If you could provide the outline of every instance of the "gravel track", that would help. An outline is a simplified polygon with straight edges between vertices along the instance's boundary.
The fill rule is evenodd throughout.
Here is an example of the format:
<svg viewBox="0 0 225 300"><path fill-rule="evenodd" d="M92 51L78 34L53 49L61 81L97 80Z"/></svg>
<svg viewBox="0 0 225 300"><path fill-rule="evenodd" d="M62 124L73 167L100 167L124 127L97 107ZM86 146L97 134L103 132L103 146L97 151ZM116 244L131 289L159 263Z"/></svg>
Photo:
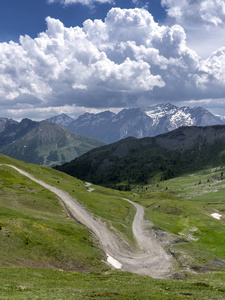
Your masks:
<svg viewBox="0 0 225 300"><path fill-rule="evenodd" d="M136 239L137 249L133 249L128 243L107 228L107 227L101 220L97 219L90 213L75 199L71 197L68 193L48 184L41 180L37 179L30 174L12 165L7 165L13 168L21 174L41 185L58 196L72 217L84 225L94 233L98 240L100 247L105 254L106 261L114 268L117 268L122 270L144 275L148 275L154 278L169 278L173 267L173 259L162 247L156 237L149 231L145 230L147 222L144 219L144 210L142 206L127 199L123 199L136 207L136 214L132 226L134 237Z"/></svg>

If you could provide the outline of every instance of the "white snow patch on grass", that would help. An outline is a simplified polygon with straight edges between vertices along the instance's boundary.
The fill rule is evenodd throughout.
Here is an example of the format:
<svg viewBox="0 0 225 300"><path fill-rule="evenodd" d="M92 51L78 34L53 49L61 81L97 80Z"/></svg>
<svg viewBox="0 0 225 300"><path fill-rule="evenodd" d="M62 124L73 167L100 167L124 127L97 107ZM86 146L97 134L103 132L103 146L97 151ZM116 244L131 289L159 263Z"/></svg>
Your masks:
<svg viewBox="0 0 225 300"><path fill-rule="evenodd" d="M109 255L107 253L107 262L113 266L113 267L117 269L121 269L122 265L121 263Z"/></svg>
<svg viewBox="0 0 225 300"><path fill-rule="evenodd" d="M220 220L220 219L222 216L222 215L217 213L213 213L209 215L213 216L212 217L217 219Z"/></svg>
<svg viewBox="0 0 225 300"><path fill-rule="evenodd" d="M88 187L92 186L91 185L91 183L87 182L85 182L85 186ZM95 190L94 188L88 188L88 192L91 192Z"/></svg>

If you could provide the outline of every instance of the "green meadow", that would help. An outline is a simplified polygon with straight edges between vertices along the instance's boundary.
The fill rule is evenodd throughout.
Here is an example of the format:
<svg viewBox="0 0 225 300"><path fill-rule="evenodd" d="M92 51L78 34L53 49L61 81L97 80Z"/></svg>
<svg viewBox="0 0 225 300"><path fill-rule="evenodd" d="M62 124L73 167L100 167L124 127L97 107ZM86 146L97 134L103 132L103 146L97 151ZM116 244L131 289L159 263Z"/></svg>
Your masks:
<svg viewBox="0 0 225 300"><path fill-rule="evenodd" d="M119 271L112 271L101 273L79 273L70 271L61 271L50 269L20 268L0 268L0 276L1 280L0 293L0 299L93 299L125 299L129 300L156 299L214 299L224 299L225 293L224 282L225 278L224 274L192 275L192 278L185 280L158 280L147 277Z"/></svg>
<svg viewBox="0 0 225 300"><path fill-rule="evenodd" d="M150 185L136 187L132 192L123 192L92 185L93 191L88 193L88 188L84 182L63 173L44 167L18 161L0 154L0 164L10 164L18 167L49 184L64 190L77 199L98 218L102 219L113 230L134 245L132 233L132 223L135 211L134 207L121 198L128 198L142 205L145 209L145 217L149 222L148 227L162 242L165 248L175 259L172 279L159 280L120 271L112 271L105 262L105 258L98 246L98 242L84 226L71 219L57 197L46 189L23 176L13 169L4 165L0 167L0 281L0 299L187 299L225 299L225 230L224 217L218 220L209 215L216 212L223 215L225 208L224 190L225 186L225 180L223 176L223 168L211 169Z"/></svg>

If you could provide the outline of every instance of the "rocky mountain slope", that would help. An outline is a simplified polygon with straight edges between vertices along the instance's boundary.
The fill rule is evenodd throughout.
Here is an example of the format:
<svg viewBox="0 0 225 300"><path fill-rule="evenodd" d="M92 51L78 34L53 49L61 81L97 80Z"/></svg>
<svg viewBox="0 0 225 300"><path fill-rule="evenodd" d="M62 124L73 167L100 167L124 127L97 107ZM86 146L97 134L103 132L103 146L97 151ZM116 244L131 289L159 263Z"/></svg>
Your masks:
<svg viewBox="0 0 225 300"><path fill-rule="evenodd" d="M214 115L202 107L196 107L192 108L188 107L178 107L168 103L145 108L138 108L124 109L117 114L107 111L96 114L86 113L80 116L75 120L64 114L62 115L47 119L49 121L60 125L75 133L102 140L108 143L111 143L130 136L138 138L155 136L159 134L165 133L175 129L181 126L207 126L221 124L225 124L225 120L218 116Z"/></svg>
<svg viewBox="0 0 225 300"><path fill-rule="evenodd" d="M10 121L5 123L5 128L0 131L0 153L7 155L11 157L32 163L48 166L52 166L57 164L61 164L71 160L78 156L83 154L93 148L98 147L104 144L103 142L92 139L75 134L58 125L44 121L40 122L35 122L28 119L24 119L19 123Z"/></svg>
<svg viewBox="0 0 225 300"><path fill-rule="evenodd" d="M206 167L219 166L225 164L225 125L217 125L206 127L181 127L171 132L153 137L138 139L131 137L103 147L90 151L84 155L58 168L58 169L83 180L112 187L119 183L130 183L134 184L141 183L147 183L156 180L163 180L178 176L186 172L192 172Z"/></svg>
<svg viewBox="0 0 225 300"><path fill-rule="evenodd" d="M18 124L18 122L14 120L6 118L0 118L0 132L4 131L7 126L13 124Z"/></svg>

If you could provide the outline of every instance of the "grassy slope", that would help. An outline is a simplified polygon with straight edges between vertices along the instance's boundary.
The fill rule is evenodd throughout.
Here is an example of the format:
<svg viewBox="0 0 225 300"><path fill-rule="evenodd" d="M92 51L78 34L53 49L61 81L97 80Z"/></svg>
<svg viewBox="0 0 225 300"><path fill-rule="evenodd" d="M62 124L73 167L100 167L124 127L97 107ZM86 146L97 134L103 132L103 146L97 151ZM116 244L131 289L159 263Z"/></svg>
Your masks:
<svg viewBox="0 0 225 300"><path fill-rule="evenodd" d="M198 276L193 275L191 279L187 280L154 280L149 277L141 276L129 273L112 271L103 274L99 273L83 274L73 272L37 269L9 269L1 268L0 271L1 284L0 289L0 299L55 299L125 299L129 300L158 299L164 300L179 299L224 299L225 295L224 281L225 277L223 274L214 274Z"/></svg>
<svg viewBox="0 0 225 300"><path fill-rule="evenodd" d="M225 181L221 174L224 170L220 168L216 169L212 169L161 182L160 184L138 188L141 193L141 197L139 201L145 208L147 218L151 220L158 229L158 233L162 235L165 230L174 234L180 238L175 238L170 246L170 250L183 266L187 265L194 270L214 270L218 267L225 267L225 262L219 258L225 259L225 227L224 218L225 204L224 193ZM221 220L215 219L209 215L216 212L222 215Z"/></svg>
<svg viewBox="0 0 225 300"><path fill-rule="evenodd" d="M90 239L88 230L80 224L74 222L66 217L66 215L55 196L40 186L26 179L15 171L5 167L0 167L0 229L0 245L1 249L0 256L0 262L1 266L11 266L44 267L68 269L83 271L101 269L105 267L101 264L102 254L96 249L94 249L93 244Z"/></svg>
<svg viewBox="0 0 225 300"><path fill-rule="evenodd" d="M59 234L65 232L69 242L75 228L77 232L74 237L74 241L79 247L80 240L87 244L87 248L84 252L81 259L78 257L76 261L71 262L67 268L67 264L63 267L68 269L72 264L74 269L82 267L79 262L84 261L84 265L93 265L95 260L101 269L103 266L101 262L102 257L99 251L93 249L93 243L89 242L88 232L85 227L66 218L65 212L59 204L57 199L53 194L37 184L20 175L14 170L5 166L0 166L0 199L1 211L0 213L3 230L0 232L4 233L5 239L3 243L5 245L6 242L7 232L12 232L13 242L17 243L17 236L19 236L19 243L17 248L20 249L22 254L25 248L32 256L32 250L40 251L39 247L52 250L56 244L59 251L63 252L65 244L62 244L64 236ZM65 190L78 200L98 217L104 218L109 226L114 226L115 230L121 232L128 240L133 241L131 226L135 211L133 207L124 200L119 192L105 189L101 187L97 187L92 193L88 193L84 182L78 180L65 174L45 167L33 165L26 163L1 155L0 158L0 163L12 164L29 172L35 176L57 187ZM71 252L71 256L76 257L77 250L83 253L84 244L78 250L75 244L70 245L75 250ZM9 246L5 251L5 253L15 246L9 244ZM45 256L41 248L41 252L37 259ZM37 236L46 242L35 241ZM87 252L91 262L85 261ZM63 262L64 260L61 254L60 258ZM69 256L66 260L72 260ZM53 239L48 239L49 235ZM51 254L47 252L47 256ZM53 262L51 266L55 266ZM9 255L9 260L12 260Z"/></svg>
<svg viewBox="0 0 225 300"><path fill-rule="evenodd" d="M13 159L3 155L0 155L0 162L9 164L13 164L32 174L37 178L42 180L50 184L66 191L73 197L77 199L86 207L93 213L103 218L107 221L107 220L117 229L123 233L125 233L125 237L128 237L132 242L132 230L131 226L135 211L134 207L122 199L124 195L123 193L98 186L95 186L95 191L91 193L87 193L87 189L84 182L76 179L66 174L43 166L39 166L26 163Z"/></svg>
<svg viewBox="0 0 225 300"><path fill-rule="evenodd" d="M185 265L189 264L195 272L199 268L206 271L223 272L218 274L208 273L196 274L186 273L189 279L176 281L160 280L154 280L148 277L134 275L121 272L103 272L108 268L101 262L102 256L90 239L88 231L80 224L74 222L67 218L54 195L38 185L26 179L10 168L0 166L0 200L1 248L0 261L1 265L0 274L1 282L0 299L24 299L28 298L37 299L43 298L54 299L112 299L116 298L123 299L184 299L188 296L192 299L223 299L225 290L224 283L225 276L221 267L214 263L219 263L212 254L225 258L223 241L225 236L223 220L219 221L207 216L213 207L209 203L210 194L195 197L199 188L199 180L207 186L209 173L183 177L160 183L160 186L151 186L151 193L147 188L132 193L126 194L95 186L96 190L92 193L88 193L84 183L65 174L43 167L28 164L0 155L0 163L13 164L31 173L36 177L65 190L76 197L95 214L103 217L131 240L131 224L134 212L130 205L120 199L125 196L137 201L146 208L146 217L157 226L156 232L163 238L164 233L161 229L167 230L174 234L175 243L167 244L180 263L179 269L186 271ZM23 268L8 268L17 266L44 267L67 269L89 272L93 271L101 273L84 274L64 271ZM211 174L211 193L216 186L222 185L223 181L219 178L221 170ZM224 208L221 189L218 193L213 193L213 197L216 201L217 209L220 213ZM180 197L184 196L189 199L178 199L175 195ZM164 192L169 192L175 196L168 195Z"/></svg>

